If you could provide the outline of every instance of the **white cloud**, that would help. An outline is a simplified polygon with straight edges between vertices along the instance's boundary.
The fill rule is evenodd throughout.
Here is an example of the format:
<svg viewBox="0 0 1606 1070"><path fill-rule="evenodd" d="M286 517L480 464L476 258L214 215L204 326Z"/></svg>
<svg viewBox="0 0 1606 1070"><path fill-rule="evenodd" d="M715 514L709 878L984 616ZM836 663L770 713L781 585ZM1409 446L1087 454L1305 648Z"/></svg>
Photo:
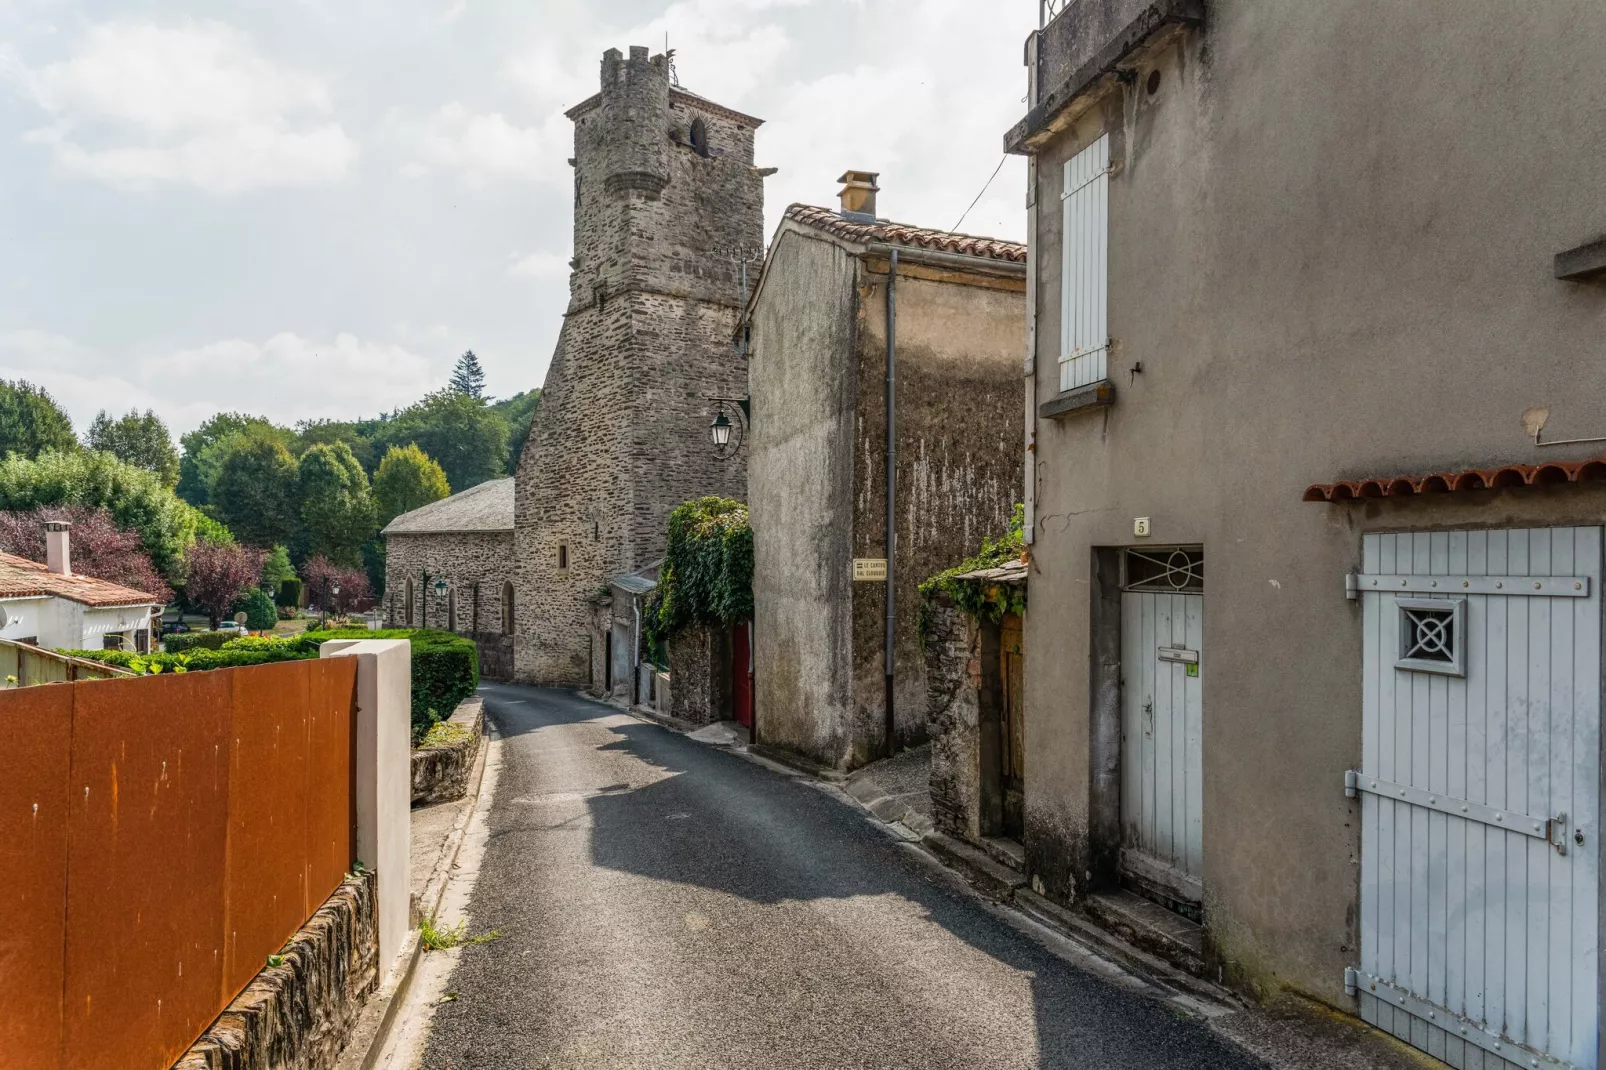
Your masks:
<svg viewBox="0 0 1606 1070"><path fill-rule="evenodd" d="M563 254L550 252L536 252L526 255L514 254L510 259L508 274L515 277L527 278L542 282L549 282L567 279L571 272L569 257Z"/></svg>
<svg viewBox="0 0 1606 1070"><path fill-rule="evenodd" d="M31 142L51 147L60 166L119 187L144 188L162 185L191 185L213 194L235 194L262 187L316 185L341 179L357 157L357 146L330 116L332 105L325 83L311 75L279 67L258 54L243 35L222 23L189 21L174 25L115 21L90 27L72 57L34 71L26 81L37 103L50 115L50 124L27 135Z"/></svg>
<svg viewBox="0 0 1606 1070"><path fill-rule="evenodd" d="M176 435L194 427L219 410L253 412L290 425L300 419L334 418L349 419L407 405L445 381L447 359L427 359L399 345L364 340L343 332L319 341L286 331L260 342L229 338L179 350L143 350L134 354L103 352L63 336L37 330L0 332L0 379L24 379L47 388L83 430L99 409L157 408Z"/></svg>
<svg viewBox="0 0 1606 1070"><path fill-rule="evenodd" d="M499 112L475 113L456 102L443 106L409 131L424 156L437 167L457 173L472 185L480 186L495 180L530 180L566 186L570 180L566 161L573 131L561 113L551 116L539 126L519 126Z"/></svg>

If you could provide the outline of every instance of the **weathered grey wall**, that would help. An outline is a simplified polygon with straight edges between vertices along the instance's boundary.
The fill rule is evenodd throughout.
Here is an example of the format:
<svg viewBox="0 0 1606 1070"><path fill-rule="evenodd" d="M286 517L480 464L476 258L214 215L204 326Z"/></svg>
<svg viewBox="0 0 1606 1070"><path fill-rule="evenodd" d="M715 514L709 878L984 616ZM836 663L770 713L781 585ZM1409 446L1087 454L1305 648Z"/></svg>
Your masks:
<svg viewBox="0 0 1606 1070"><path fill-rule="evenodd" d="M895 676L894 715L900 745L915 745L927 738L925 662L917 633L920 582L977 552L984 537L1003 535L1014 504L1021 499L1023 417L1020 402L1020 357L1024 344L1024 284L1019 279L964 276L907 263L900 266L897 293L897 494ZM856 326L852 557L885 556L885 438L886 274L873 263L860 269ZM885 584L861 583L852 585L852 700L850 745L833 760L853 767L879 756L884 745Z"/></svg>
<svg viewBox="0 0 1606 1070"><path fill-rule="evenodd" d="M981 710L981 630L976 620L945 600L931 606L925 645L928 714L930 719L931 751L930 789L933 823L942 831L977 844L982 839L981 788L982 723Z"/></svg>
<svg viewBox="0 0 1606 1070"><path fill-rule="evenodd" d="M1599 447L1536 449L1520 423L1528 405L1550 405L1553 437L1606 434L1606 405L1594 359L1606 328L1606 291L1551 278L1551 256L1606 229L1594 174L1606 152L1606 81L1598 76L1606 6L1569 2L1515 8L1438 2L1393 5L1216 0L1208 28L1137 62L1137 84L1106 98L1040 159L1038 401L1057 391L1060 163L1106 128L1120 169L1110 182L1110 374L1120 392L1113 408L1039 425L1039 492L1026 684L1027 848L1034 868L1057 854L1078 858L1087 833L1091 547L1132 545L1132 518L1153 517L1152 545L1199 543L1205 547L1204 791L1205 913L1212 953L1230 978L1259 991L1285 984L1342 1004L1342 968L1357 961L1357 807L1338 787L1343 770L1360 761L1362 647L1358 604L1343 599L1343 573L1358 566L1362 531L1601 522L1606 494L1573 486L1334 507L1300 502L1305 485L1339 478L1588 456ZM1082 874L1052 870L1052 891L1070 895ZM1162 72L1157 95L1144 92L1149 69Z"/></svg>
<svg viewBox="0 0 1606 1070"><path fill-rule="evenodd" d="M516 495L517 676L525 681L589 685L593 666L590 598L613 576L634 570L663 555L668 512L685 500L710 493L745 499L745 449L722 459L711 448L707 430L716 408L704 395L743 396L747 361L731 344L742 300L741 264L757 265L762 251L762 179L753 168L753 124L725 109L671 89L665 60L633 47L627 59L612 51L603 60L601 94L570 112L575 121L575 235L570 304L543 390L542 409L520 461ZM714 154L706 159L677 141L696 117L705 120ZM568 547L569 568L558 569L559 543Z"/></svg>
<svg viewBox="0 0 1606 1070"><path fill-rule="evenodd" d="M772 249L769 280L752 316L752 421L749 516L754 536L754 701L758 740L815 755L834 755L845 750L851 686L849 649L853 397L857 379L847 371L854 327L854 261L835 243L787 232Z"/></svg>

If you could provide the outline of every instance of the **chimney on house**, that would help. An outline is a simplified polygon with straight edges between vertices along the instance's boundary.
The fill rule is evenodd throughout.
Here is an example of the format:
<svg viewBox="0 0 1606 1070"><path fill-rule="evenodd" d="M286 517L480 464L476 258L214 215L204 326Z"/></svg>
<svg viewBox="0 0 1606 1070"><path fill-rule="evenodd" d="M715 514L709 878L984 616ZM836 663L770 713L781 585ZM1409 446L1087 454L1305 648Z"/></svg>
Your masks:
<svg viewBox="0 0 1606 1070"><path fill-rule="evenodd" d="M46 522L47 566L49 572L65 576L72 576L70 558L69 535L70 523L66 521L53 520Z"/></svg>
<svg viewBox="0 0 1606 1070"><path fill-rule="evenodd" d="M879 173L848 170L837 180L843 184L839 194L841 208L840 213L843 218L858 222L876 222L878 183Z"/></svg>

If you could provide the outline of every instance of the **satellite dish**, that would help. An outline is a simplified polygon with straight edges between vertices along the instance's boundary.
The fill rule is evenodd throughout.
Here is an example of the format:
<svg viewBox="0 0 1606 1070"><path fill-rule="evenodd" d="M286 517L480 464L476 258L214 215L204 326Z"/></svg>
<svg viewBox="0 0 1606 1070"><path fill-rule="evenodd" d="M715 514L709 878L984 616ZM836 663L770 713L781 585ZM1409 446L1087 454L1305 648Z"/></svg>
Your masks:
<svg viewBox="0 0 1606 1070"><path fill-rule="evenodd" d="M4 629L10 622L9 618L4 607L0 605L0 629Z"/></svg>
<svg viewBox="0 0 1606 1070"><path fill-rule="evenodd" d="M246 624L248 617L244 611L235 613L233 618L236 623L242 626Z"/></svg>

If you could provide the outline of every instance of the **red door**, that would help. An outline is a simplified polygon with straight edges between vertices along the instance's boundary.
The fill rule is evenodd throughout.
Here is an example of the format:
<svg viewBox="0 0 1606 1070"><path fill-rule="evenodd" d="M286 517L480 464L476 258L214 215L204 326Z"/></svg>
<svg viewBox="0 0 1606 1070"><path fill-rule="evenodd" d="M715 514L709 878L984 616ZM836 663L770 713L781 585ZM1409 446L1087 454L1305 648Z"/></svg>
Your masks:
<svg viewBox="0 0 1606 1070"><path fill-rule="evenodd" d="M751 622L743 622L732 629L732 663L733 701L735 718L741 725L752 728L753 684L751 646Z"/></svg>

